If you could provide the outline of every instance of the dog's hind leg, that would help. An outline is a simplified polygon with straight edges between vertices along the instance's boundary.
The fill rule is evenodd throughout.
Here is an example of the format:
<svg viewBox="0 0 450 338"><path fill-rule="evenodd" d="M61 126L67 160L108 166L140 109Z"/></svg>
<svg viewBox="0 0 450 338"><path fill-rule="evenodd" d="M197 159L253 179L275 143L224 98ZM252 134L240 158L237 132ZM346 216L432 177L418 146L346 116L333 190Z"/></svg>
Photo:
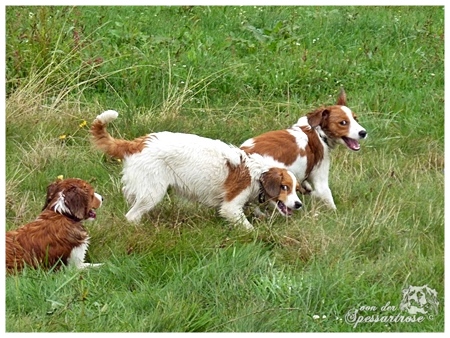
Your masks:
<svg viewBox="0 0 450 338"><path fill-rule="evenodd" d="M136 200L131 209L127 212L126 217L126 218L129 222L138 223L145 212L149 211L161 200L164 195L163 195L159 200L155 201L149 198L147 198Z"/></svg>
<svg viewBox="0 0 450 338"><path fill-rule="evenodd" d="M129 222L138 223L143 215L144 214L154 208L164 197L168 187L158 186L160 187L153 187L154 189L147 195L143 197L136 197L133 205L131 209L127 212L126 217Z"/></svg>

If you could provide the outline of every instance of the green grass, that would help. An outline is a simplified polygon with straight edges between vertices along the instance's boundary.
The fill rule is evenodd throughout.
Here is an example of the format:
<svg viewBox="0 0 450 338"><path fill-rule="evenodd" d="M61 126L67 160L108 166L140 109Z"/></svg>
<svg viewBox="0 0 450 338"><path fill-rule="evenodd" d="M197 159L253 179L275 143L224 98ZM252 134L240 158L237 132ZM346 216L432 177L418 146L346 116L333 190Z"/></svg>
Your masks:
<svg viewBox="0 0 450 338"><path fill-rule="evenodd" d="M195 7L6 7L6 230L12 229L36 218L43 204L46 186L59 175L88 179L106 199L95 222L86 224L92 238L87 261L106 263L101 268L82 271L69 269L53 273L28 269L16 276L6 276L6 332L145 332L149 331L264 332L443 332L444 320L444 7ZM305 206L290 219L275 217L254 223L256 230L249 234L230 227L215 211L171 194L137 225L128 224L124 216L128 207L121 193L121 164L92 149L87 128L98 113L110 108L119 111L120 117L109 127L114 136L132 138L154 131L167 130L194 133L238 145L246 139L266 131L285 128L316 107L334 103L341 85L347 90L348 103L370 135L359 153L351 153L342 147L333 150L330 183L338 210L334 212L307 196L302 196ZM355 327L345 321L346 313L362 306L376 306L377 310L358 312L362 316L388 314L380 309L389 302L397 308L389 314L408 313L398 310L404 287L427 285L438 292L438 314L419 323L361 323Z"/></svg>

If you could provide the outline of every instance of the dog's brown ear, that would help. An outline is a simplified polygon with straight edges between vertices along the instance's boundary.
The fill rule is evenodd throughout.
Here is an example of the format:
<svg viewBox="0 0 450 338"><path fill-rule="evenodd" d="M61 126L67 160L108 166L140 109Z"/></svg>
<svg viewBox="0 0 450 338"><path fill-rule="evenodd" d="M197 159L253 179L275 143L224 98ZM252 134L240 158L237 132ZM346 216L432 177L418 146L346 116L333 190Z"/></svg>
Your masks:
<svg viewBox="0 0 450 338"><path fill-rule="evenodd" d="M274 198L279 196L281 189L282 174L275 168L271 168L266 172L261 175L261 179L260 180L263 187L263 189L266 195L270 199Z"/></svg>
<svg viewBox="0 0 450 338"><path fill-rule="evenodd" d="M73 186L68 189L64 191L65 203L68 208L73 216L80 220L86 219L88 214L89 197L86 191L76 186Z"/></svg>
<svg viewBox="0 0 450 338"><path fill-rule="evenodd" d="M53 199L58 190L57 188L58 184L58 183L62 180L58 179L56 181L52 183L47 186L47 191L46 200L44 206L42 210L44 210L48 207L50 203Z"/></svg>
<svg viewBox="0 0 450 338"><path fill-rule="evenodd" d="M327 110L327 109L323 107L307 114L308 124L313 128L314 128L322 124L322 121L328 118L329 114L329 110Z"/></svg>
<svg viewBox="0 0 450 338"><path fill-rule="evenodd" d="M343 87L342 86L337 100L337 105L341 105L345 106L347 105L346 100L346 95L345 91Z"/></svg>

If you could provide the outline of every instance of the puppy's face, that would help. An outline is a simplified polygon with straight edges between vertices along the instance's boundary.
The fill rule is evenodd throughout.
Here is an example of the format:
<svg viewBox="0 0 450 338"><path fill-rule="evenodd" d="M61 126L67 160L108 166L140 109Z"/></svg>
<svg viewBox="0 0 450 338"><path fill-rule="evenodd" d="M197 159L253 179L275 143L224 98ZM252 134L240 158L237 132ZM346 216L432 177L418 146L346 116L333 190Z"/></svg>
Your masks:
<svg viewBox="0 0 450 338"><path fill-rule="evenodd" d="M50 184L47 188L47 193L46 202L43 208L43 210L47 209L77 220L95 220L96 214L94 210L100 207L103 199L102 196L96 193L90 184L80 179L71 179L58 180Z"/></svg>
<svg viewBox="0 0 450 338"><path fill-rule="evenodd" d="M299 185L294 175L288 170L280 168L270 168L267 172L263 173L260 180L266 197L268 197L269 201L276 206L277 210L284 216L291 216L293 210L297 210L303 206L295 191L299 189Z"/></svg>

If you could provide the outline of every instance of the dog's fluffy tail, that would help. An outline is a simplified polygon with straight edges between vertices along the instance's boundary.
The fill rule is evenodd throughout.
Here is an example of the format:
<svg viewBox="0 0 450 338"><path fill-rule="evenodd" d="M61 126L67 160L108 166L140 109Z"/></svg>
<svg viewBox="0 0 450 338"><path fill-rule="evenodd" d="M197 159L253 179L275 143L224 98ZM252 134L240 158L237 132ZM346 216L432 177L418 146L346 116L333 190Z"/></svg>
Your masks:
<svg viewBox="0 0 450 338"><path fill-rule="evenodd" d="M118 159L122 159L125 157L142 151L145 146L145 141L147 136L142 137L131 140L116 139L111 136L107 130L106 127L108 123L114 120L118 117L118 113L113 110L107 110L96 117L90 129L92 136L92 140L95 146L107 154Z"/></svg>

